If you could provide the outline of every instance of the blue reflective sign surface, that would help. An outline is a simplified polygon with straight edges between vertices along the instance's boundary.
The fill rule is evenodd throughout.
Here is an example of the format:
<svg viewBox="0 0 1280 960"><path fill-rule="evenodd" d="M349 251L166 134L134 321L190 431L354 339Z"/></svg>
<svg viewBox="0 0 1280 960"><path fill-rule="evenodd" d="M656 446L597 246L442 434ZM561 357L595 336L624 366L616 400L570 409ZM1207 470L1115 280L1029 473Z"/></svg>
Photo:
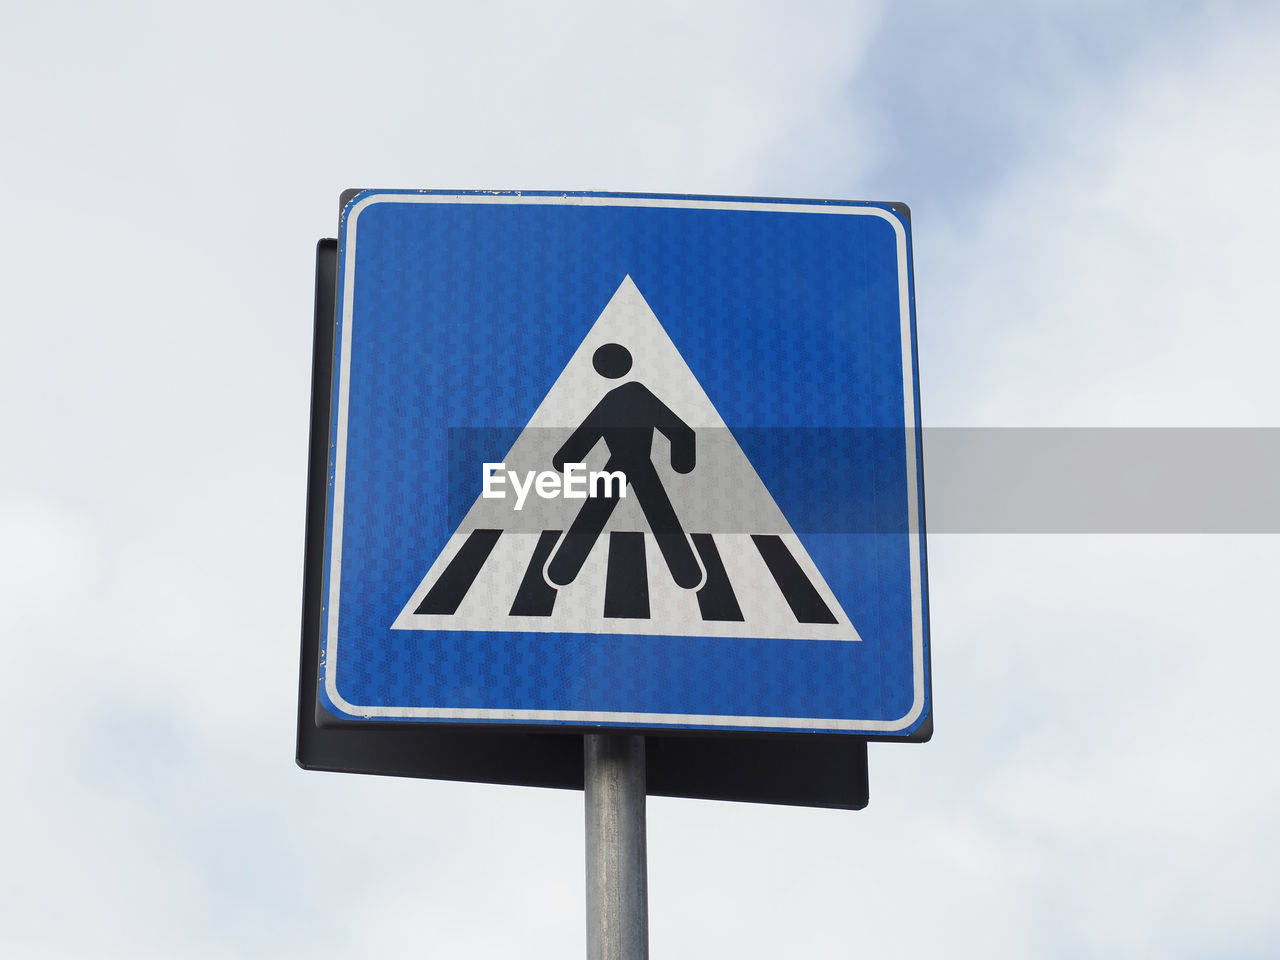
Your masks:
<svg viewBox="0 0 1280 960"><path fill-rule="evenodd" d="M348 718L411 722L620 725L908 736L920 730L930 711L922 488L908 218L888 204L605 195L379 192L358 194L345 207L341 230L320 693L326 709ZM566 497L564 460L580 456L585 467L629 473L620 496Z"/></svg>

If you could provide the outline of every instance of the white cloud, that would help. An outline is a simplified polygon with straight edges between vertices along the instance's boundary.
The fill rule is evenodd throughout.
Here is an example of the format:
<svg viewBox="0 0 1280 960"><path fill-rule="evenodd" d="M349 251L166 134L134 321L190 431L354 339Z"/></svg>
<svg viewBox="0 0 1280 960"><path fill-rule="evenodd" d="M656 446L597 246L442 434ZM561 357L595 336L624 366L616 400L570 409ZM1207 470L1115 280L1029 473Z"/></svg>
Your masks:
<svg viewBox="0 0 1280 960"><path fill-rule="evenodd" d="M571 187L839 194L885 158L845 99L870 49L903 49L903 35L874 34L878 6L659 6L271 7L223 5L180 13L125 5L103 12L28 5L0 41L12 143L0 161L12 191L1 241L6 349L0 352L0 394L6 407L0 576L13 777L0 802L10 882L0 907L0 948L15 955L116 956L457 954L558 956L582 951L580 795L311 774L291 769L313 240L334 230L336 191L347 185ZM1266 635L1274 539L952 538L931 544L938 736L928 747L872 747L872 808L857 814L654 799L650 835L655 956L1091 956L1275 951L1274 902L1277 780L1263 761L1276 732L1265 686L1277 663ZM1091 86L1032 90L1027 114L1057 116L1043 155L1024 155L989 194L980 220L946 224L916 208L924 414L933 423L1272 423L1278 396L1266 379L1277 341L1263 320L1278 291L1268 259L1275 216L1275 23L1263 16L1194 22Z"/></svg>
<svg viewBox="0 0 1280 960"><path fill-rule="evenodd" d="M932 537L930 563L939 733L926 758L876 757L876 768L911 790L941 789L949 825L1000 855L1018 885L983 899L955 930L967 955L993 955L975 944L991 934L980 917L1002 912L1030 922L1007 955L1255 955L1273 950L1280 933L1271 911L1280 875L1259 851L1275 845L1280 779L1260 761L1279 732L1266 685L1279 664L1266 627L1278 546L1275 537L1026 537ZM1120 75L1083 81L1073 99L1055 104L1044 145L988 196L981 217L936 228L918 214L917 246L924 411L935 425L1274 425L1280 407L1270 362L1279 341L1263 319L1280 292L1270 262L1280 197L1269 171L1280 162L1280 142L1267 120L1280 83L1271 55L1280 27L1273 19L1205 16L1149 49ZM930 866L950 871L955 888L972 889L942 857Z"/></svg>
<svg viewBox="0 0 1280 960"><path fill-rule="evenodd" d="M1256 24L1180 38L1157 56L1131 65L1123 83L1090 82L1077 99L1052 106L1059 116L1037 161L1017 169L986 206L977 222L951 223L948 233L925 234L919 245L923 381L926 385L925 409L937 422L994 425L1128 425L1177 426L1270 425L1280 417L1280 397L1271 384L1268 359L1277 347L1276 334L1263 319L1280 294L1270 252L1276 246L1280 191L1269 171L1280 164L1280 137L1268 121L1280 84L1270 57L1280 26L1265 19Z"/></svg>
<svg viewBox="0 0 1280 960"><path fill-rule="evenodd" d="M582 944L580 795L306 774L292 768L314 240L335 231L337 191L350 185L559 187L748 192L790 155L819 170L830 117L872 27L874 8L658 5L631 9L584 4L293 6L251 4L175 9L127 3L108 8L31 6L17 12L0 43L9 149L0 162L11 191L1 243L6 348L0 355L6 453L3 564L4 651L17 678L6 704L21 725L8 754L17 771L2 800L5 863L15 881L0 909L0 952L44 956L379 955L433 943L444 952L562 955Z"/></svg>

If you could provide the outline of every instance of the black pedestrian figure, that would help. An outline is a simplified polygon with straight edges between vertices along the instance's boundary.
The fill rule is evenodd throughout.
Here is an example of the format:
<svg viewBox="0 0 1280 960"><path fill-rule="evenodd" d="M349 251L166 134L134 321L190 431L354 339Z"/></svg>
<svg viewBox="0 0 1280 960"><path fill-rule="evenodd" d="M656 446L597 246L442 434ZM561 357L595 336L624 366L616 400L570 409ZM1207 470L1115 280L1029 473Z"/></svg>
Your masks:
<svg viewBox="0 0 1280 960"><path fill-rule="evenodd" d="M695 432L639 381L628 381L607 393L553 457L553 468L562 472L566 463L580 463L601 438L610 452L605 470L623 472L649 524L676 584L688 590L699 586L703 578L701 568L653 464L651 454L654 430L662 432L671 444L671 467L681 475L695 469ZM588 497L547 567L547 576L554 586L562 587L574 582L620 498L611 488L609 495ZM599 374L612 380L625 376L633 366L630 352L621 344L608 343L595 351L592 364Z"/></svg>

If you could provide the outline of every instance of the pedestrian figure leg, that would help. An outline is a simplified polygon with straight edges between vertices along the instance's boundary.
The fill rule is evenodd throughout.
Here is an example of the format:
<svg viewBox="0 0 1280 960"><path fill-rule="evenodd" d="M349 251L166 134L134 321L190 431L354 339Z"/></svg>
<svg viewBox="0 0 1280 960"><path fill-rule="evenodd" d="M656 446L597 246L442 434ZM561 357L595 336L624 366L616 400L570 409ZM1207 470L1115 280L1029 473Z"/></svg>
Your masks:
<svg viewBox="0 0 1280 960"><path fill-rule="evenodd" d="M548 564L547 575L552 585L558 587L566 586L575 580L620 498L616 495L589 497L578 513Z"/></svg>
<svg viewBox="0 0 1280 960"><path fill-rule="evenodd" d="M656 472L651 465L628 475L629 483L655 536L656 541L677 585L685 589L694 589L702 583L704 573Z"/></svg>

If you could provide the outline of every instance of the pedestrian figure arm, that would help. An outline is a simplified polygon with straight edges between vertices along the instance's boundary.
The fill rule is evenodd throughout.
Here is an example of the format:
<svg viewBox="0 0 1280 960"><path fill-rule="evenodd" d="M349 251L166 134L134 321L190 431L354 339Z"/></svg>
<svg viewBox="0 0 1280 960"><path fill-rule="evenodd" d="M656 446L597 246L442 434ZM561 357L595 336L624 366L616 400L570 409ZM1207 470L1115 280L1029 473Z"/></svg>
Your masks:
<svg viewBox="0 0 1280 960"><path fill-rule="evenodd" d="M566 463L582 463L603 434L600 424L600 403L570 436L553 456L552 464L555 471L562 472Z"/></svg>
<svg viewBox="0 0 1280 960"><path fill-rule="evenodd" d="M696 462L695 431L690 427L655 396L654 401L657 406L657 415L655 419L655 427L668 439L671 449L671 466L677 473L688 474L694 469Z"/></svg>

